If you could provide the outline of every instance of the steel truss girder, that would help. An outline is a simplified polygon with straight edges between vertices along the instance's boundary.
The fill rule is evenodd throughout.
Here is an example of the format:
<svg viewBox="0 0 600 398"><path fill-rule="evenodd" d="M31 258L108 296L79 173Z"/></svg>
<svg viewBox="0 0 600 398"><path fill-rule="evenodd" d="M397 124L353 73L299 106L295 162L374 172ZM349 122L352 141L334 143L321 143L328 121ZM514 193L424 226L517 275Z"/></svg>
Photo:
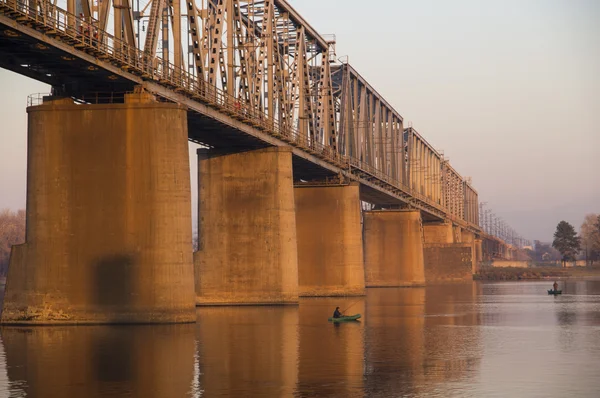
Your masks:
<svg viewBox="0 0 600 398"><path fill-rule="evenodd" d="M209 86L227 101L233 101L246 111L253 112L253 117L265 118L273 124L296 133L297 139L309 144L309 151L331 152L349 157L349 162L369 178L391 184L401 191L414 193L415 203L425 203L430 208L474 224L478 224L477 193L412 127L405 131L402 117L349 65L330 67L329 45L283 0L189 0L185 6L193 44L187 48L193 56L194 73L188 81L194 82L188 86L200 91ZM183 67L180 0L152 0L144 48L143 62L150 60L163 68L157 72L165 81ZM115 18L112 44L122 42L128 50L136 46L131 0L112 0ZM99 1L97 8L87 0L67 0L68 9L74 14L79 1L86 19L98 13L98 19L93 21L102 34L107 26L111 0ZM168 48L171 37L174 42L174 70L170 64ZM155 58L158 39L162 34L162 59ZM29 0L43 11L46 2ZM69 15L68 26L79 22ZM138 54L131 50L132 57Z"/></svg>

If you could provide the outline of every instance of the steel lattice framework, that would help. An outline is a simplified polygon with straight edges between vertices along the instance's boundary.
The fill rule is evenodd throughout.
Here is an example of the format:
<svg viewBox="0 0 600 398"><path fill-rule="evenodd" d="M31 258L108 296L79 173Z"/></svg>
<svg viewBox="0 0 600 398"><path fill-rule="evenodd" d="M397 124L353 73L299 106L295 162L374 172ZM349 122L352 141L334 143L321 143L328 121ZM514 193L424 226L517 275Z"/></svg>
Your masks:
<svg viewBox="0 0 600 398"><path fill-rule="evenodd" d="M0 38L13 46L0 44L0 55L7 52L17 55L20 43L35 47L26 54L27 62L7 59L0 62L1 66L60 88L75 98L81 98L100 86L131 88L134 83L169 101L182 103L199 117L189 117L189 123L204 121L201 130L206 130L210 119L217 120L219 134L200 133L190 139L209 146L228 145L244 137L223 130L223 127L253 136L253 146L287 144L296 148L294 154L306 163L315 163L329 174L360 181L364 199L380 206L409 206L421 209L431 217L450 220L480 234L477 192L414 128L404 126L402 117L351 65L335 63L335 40L322 37L284 0L155 0L0 0L0 29ZM52 45L57 49L52 60L44 54ZM30 35L34 41L20 40L20 34Z"/></svg>

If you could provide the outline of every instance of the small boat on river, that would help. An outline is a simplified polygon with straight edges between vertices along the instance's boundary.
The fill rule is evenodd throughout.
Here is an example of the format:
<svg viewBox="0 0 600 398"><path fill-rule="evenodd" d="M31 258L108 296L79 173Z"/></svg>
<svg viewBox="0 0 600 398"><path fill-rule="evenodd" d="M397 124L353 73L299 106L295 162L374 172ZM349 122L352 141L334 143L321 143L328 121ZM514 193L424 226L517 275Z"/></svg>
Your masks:
<svg viewBox="0 0 600 398"><path fill-rule="evenodd" d="M361 316L360 314L354 314L356 315L342 316L337 318L333 318L333 317L328 318L328 321L333 322L341 322L354 321L358 320Z"/></svg>
<svg viewBox="0 0 600 398"><path fill-rule="evenodd" d="M562 290L554 290L550 289L552 290L548 290L548 294L551 295L558 295L562 294Z"/></svg>

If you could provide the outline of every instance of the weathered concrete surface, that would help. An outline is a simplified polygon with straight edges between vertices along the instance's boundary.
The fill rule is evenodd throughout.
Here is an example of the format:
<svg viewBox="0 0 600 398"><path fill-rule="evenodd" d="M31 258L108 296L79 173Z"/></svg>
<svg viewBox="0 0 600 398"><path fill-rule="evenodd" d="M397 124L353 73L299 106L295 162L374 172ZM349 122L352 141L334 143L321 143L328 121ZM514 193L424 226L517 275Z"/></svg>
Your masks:
<svg viewBox="0 0 600 398"><path fill-rule="evenodd" d="M462 230L461 233L461 241L459 242L471 244L469 245L471 245L472 254L471 252L472 264L472 273L475 273L477 270L477 257L476 248L475 235L473 232L466 230Z"/></svg>
<svg viewBox="0 0 600 398"><path fill-rule="evenodd" d="M468 243L455 243L451 244L426 244L424 250L425 278L427 283L446 282L452 282L472 280L472 245Z"/></svg>
<svg viewBox="0 0 600 398"><path fill-rule="evenodd" d="M97 105L75 105L69 100L60 100L28 108L27 235L27 241L13 250L7 281L2 323L125 323L194 322L195 318L190 215L190 192L186 110L180 106L155 102L144 94L132 94L125 104Z"/></svg>
<svg viewBox="0 0 600 398"><path fill-rule="evenodd" d="M131 396L149 398L184 397L189 395L191 380L198 376L194 356L196 349L196 324L163 324L150 327L91 326L79 327L56 325L49 327L3 327L0 331L4 349L2 354L5 365L4 377L19 386L19 396L42 398L73 398L110 396L116 392L127 391L135 392Z"/></svg>
<svg viewBox="0 0 600 398"><path fill-rule="evenodd" d="M483 260L483 246L482 244L483 240L481 239L475 239L476 256L476 260L478 265L478 268Z"/></svg>
<svg viewBox="0 0 600 398"><path fill-rule="evenodd" d="M361 295L365 294L365 284L362 233L359 194L359 186L355 184L341 186L295 187L298 254L298 271L299 291L301 296L330 296Z"/></svg>
<svg viewBox="0 0 600 398"><path fill-rule="evenodd" d="M365 282L367 287L400 286L423 286L425 282L423 250L423 236L422 223L420 211L398 210L400 211L368 211L363 213L364 218Z"/></svg>
<svg viewBox="0 0 600 398"><path fill-rule="evenodd" d="M452 223L448 222L449 223L431 223L423 224L423 229L424 243L426 244L430 243L443 244L450 243L454 243L454 232L453 228Z"/></svg>
<svg viewBox="0 0 600 398"><path fill-rule="evenodd" d="M222 156L207 155L205 150L199 150L199 252L194 254L197 305L240 304L289 304L298 302L298 270L296 238L296 224L292 170L291 148L273 147L264 149Z"/></svg>
<svg viewBox="0 0 600 398"><path fill-rule="evenodd" d="M453 225L453 241L454 243L458 243L463 242L463 237L462 235L463 231L461 227L456 225ZM464 231L467 232L469 231Z"/></svg>

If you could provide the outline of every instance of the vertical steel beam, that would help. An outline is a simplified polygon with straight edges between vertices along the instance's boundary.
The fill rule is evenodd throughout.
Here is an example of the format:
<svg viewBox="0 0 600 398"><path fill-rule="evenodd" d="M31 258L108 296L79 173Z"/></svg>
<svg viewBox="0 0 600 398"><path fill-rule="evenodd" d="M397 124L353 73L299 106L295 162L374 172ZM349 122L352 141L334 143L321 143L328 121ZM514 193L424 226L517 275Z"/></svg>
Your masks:
<svg viewBox="0 0 600 398"><path fill-rule="evenodd" d="M368 121L367 116L367 90L365 85L362 85L360 91L359 106L358 129L358 157L361 162L368 162L366 155L366 147L367 125Z"/></svg>
<svg viewBox="0 0 600 398"><path fill-rule="evenodd" d="M395 122L394 139L396 143L397 153L397 162L398 164L397 171L400 178L399 179L403 185L408 186L406 166L406 159L407 155L405 151L404 131L403 120L399 119Z"/></svg>
<svg viewBox="0 0 600 398"><path fill-rule="evenodd" d="M164 5L164 0L152 0L151 10L149 18L148 23L145 42L144 47L144 51L148 58L152 59L155 57L158 39L158 27L160 16L163 11ZM115 21L117 18L117 11L115 8ZM115 1L123 1L121 0L112 0ZM119 11L119 16L121 15Z"/></svg>
<svg viewBox="0 0 600 398"><path fill-rule="evenodd" d="M317 113L317 131L323 133L323 141L325 145L330 147L335 151L337 151L337 147L335 129L335 119L333 105L333 98L331 80L331 73L329 63L329 50L327 49L321 53L321 62L319 83L317 96L318 100Z"/></svg>
<svg viewBox="0 0 600 398"><path fill-rule="evenodd" d="M76 25L76 21L75 17L77 14L76 5L76 1L74 0L67 0L67 24L70 28L75 29Z"/></svg>
<svg viewBox="0 0 600 398"><path fill-rule="evenodd" d="M349 128L351 127L351 123L349 123L349 98L351 94L349 84L347 69L343 64L339 73L341 72L341 90L339 104L339 114L338 135L340 142L340 153L344 155L348 156L350 152L350 139Z"/></svg>
<svg viewBox="0 0 600 398"><path fill-rule="evenodd" d="M109 0L99 0L99 6L98 4L99 14L99 29L102 35L106 32L107 29L108 19L110 9L111 1ZM104 37L100 37L101 41L103 41Z"/></svg>
<svg viewBox="0 0 600 398"><path fill-rule="evenodd" d="M136 48L137 46L133 24L133 15L132 0L121 0L123 10L121 14L123 19L123 26L125 41L131 48ZM133 56L132 52L129 56Z"/></svg>
<svg viewBox="0 0 600 398"><path fill-rule="evenodd" d="M122 51L122 46L123 42L122 37L123 26L122 7L122 0L113 0L113 27L114 31L113 33L115 42L115 51L120 52Z"/></svg>
<svg viewBox="0 0 600 398"><path fill-rule="evenodd" d="M367 115L366 119L367 125L365 131L365 151L367 160L367 164L375 168L375 164L373 155L373 151L374 123L374 105L375 99L373 93L367 89Z"/></svg>
<svg viewBox="0 0 600 398"><path fill-rule="evenodd" d="M352 103L353 131L354 135L353 144L353 149L352 156L357 159L361 160L361 154L360 147L361 143L360 136L360 107L359 86L359 82L353 74L352 76L353 90Z"/></svg>
<svg viewBox="0 0 600 398"><path fill-rule="evenodd" d="M226 42L227 61L226 74L227 74L226 87L222 88L231 96L236 96L235 83L236 82L235 75L235 50L236 46L234 42L234 36L235 32L234 23L234 0L226 0L226 5L225 9L226 17L227 44Z"/></svg>
<svg viewBox="0 0 600 398"><path fill-rule="evenodd" d="M166 77L169 71L169 7L165 1L161 11L161 35L162 41L161 45L162 49L163 75Z"/></svg>
<svg viewBox="0 0 600 398"><path fill-rule="evenodd" d="M385 139L386 143L389 153L386 159L386 173L389 173L394 180L399 180L397 170L397 162L398 150L395 144L394 135L394 116L392 110L388 109L387 112L387 118L385 132Z"/></svg>
<svg viewBox="0 0 600 398"><path fill-rule="evenodd" d="M90 21L92 16L92 12L89 0L77 0L81 5L81 9L83 14L86 19L86 21ZM41 3L46 3L46 0Z"/></svg>
<svg viewBox="0 0 600 398"><path fill-rule="evenodd" d="M175 67L176 77L179 79L183 64L183 59L182 48L183 44L181 34L181 0L171 0L172 8L172 30L174 46L174 58L173 62Z"/></svg>
<svg viewBox="0 0 600 398"><path fill-rule="evenodd" d="M195 0L186 0L187 13L189 24L189 34L191 38L191 45L189 50L192 54L195 67L196 76L198 79L200 89L204 87L204 82L206 78L205 73L205 54L203 48L203 31L201 22L202 22L197 8L195 4Z"/></svg>
<svg viewBox="0 0 600 398"><path fill-rule="evenodd" d="M274 119L275 115L274 92L275 88L274 79L274 44L276 37L274 7L272 0L266 0L264 5L265 9L265 13L263 19L263 27L264 29L263 34L266 45L266 58L264 65L267 69L266 80L267 78L267 104L268 114L270 118Z"/></svg>
<svg viewBox="0 0 600 398"><path fill-rule="evenodd" d="M298 113L300 135L304 138L308 138L310 133L309 124L309 112L310 90L308 78L308 66L306 60L306 47L305 42L304 27L300 27L297 31L296 40L296 64L299 91L298 95L299 115Z"/></svg>
<svg viewBox="0 0 600 398"><path fill-rule="evenodd" d="M414 178L414 143L412 135L412 129L409 128L407 131L407 169L406 173L407 177L407 185L411 190L414 189L414 183L415 185Z"/></svg>
<svg viewBox="0 0 600 398"><path fill-rule="evenodd" d="M384 151L385 144L383 140L382 129L381 106L381 102L379 98L374 98L375 105L374 126L374 130L373 151L376 155L374 158L375 161L373 165L375 167L380 171L385 172L383 151Z"/></svg>

